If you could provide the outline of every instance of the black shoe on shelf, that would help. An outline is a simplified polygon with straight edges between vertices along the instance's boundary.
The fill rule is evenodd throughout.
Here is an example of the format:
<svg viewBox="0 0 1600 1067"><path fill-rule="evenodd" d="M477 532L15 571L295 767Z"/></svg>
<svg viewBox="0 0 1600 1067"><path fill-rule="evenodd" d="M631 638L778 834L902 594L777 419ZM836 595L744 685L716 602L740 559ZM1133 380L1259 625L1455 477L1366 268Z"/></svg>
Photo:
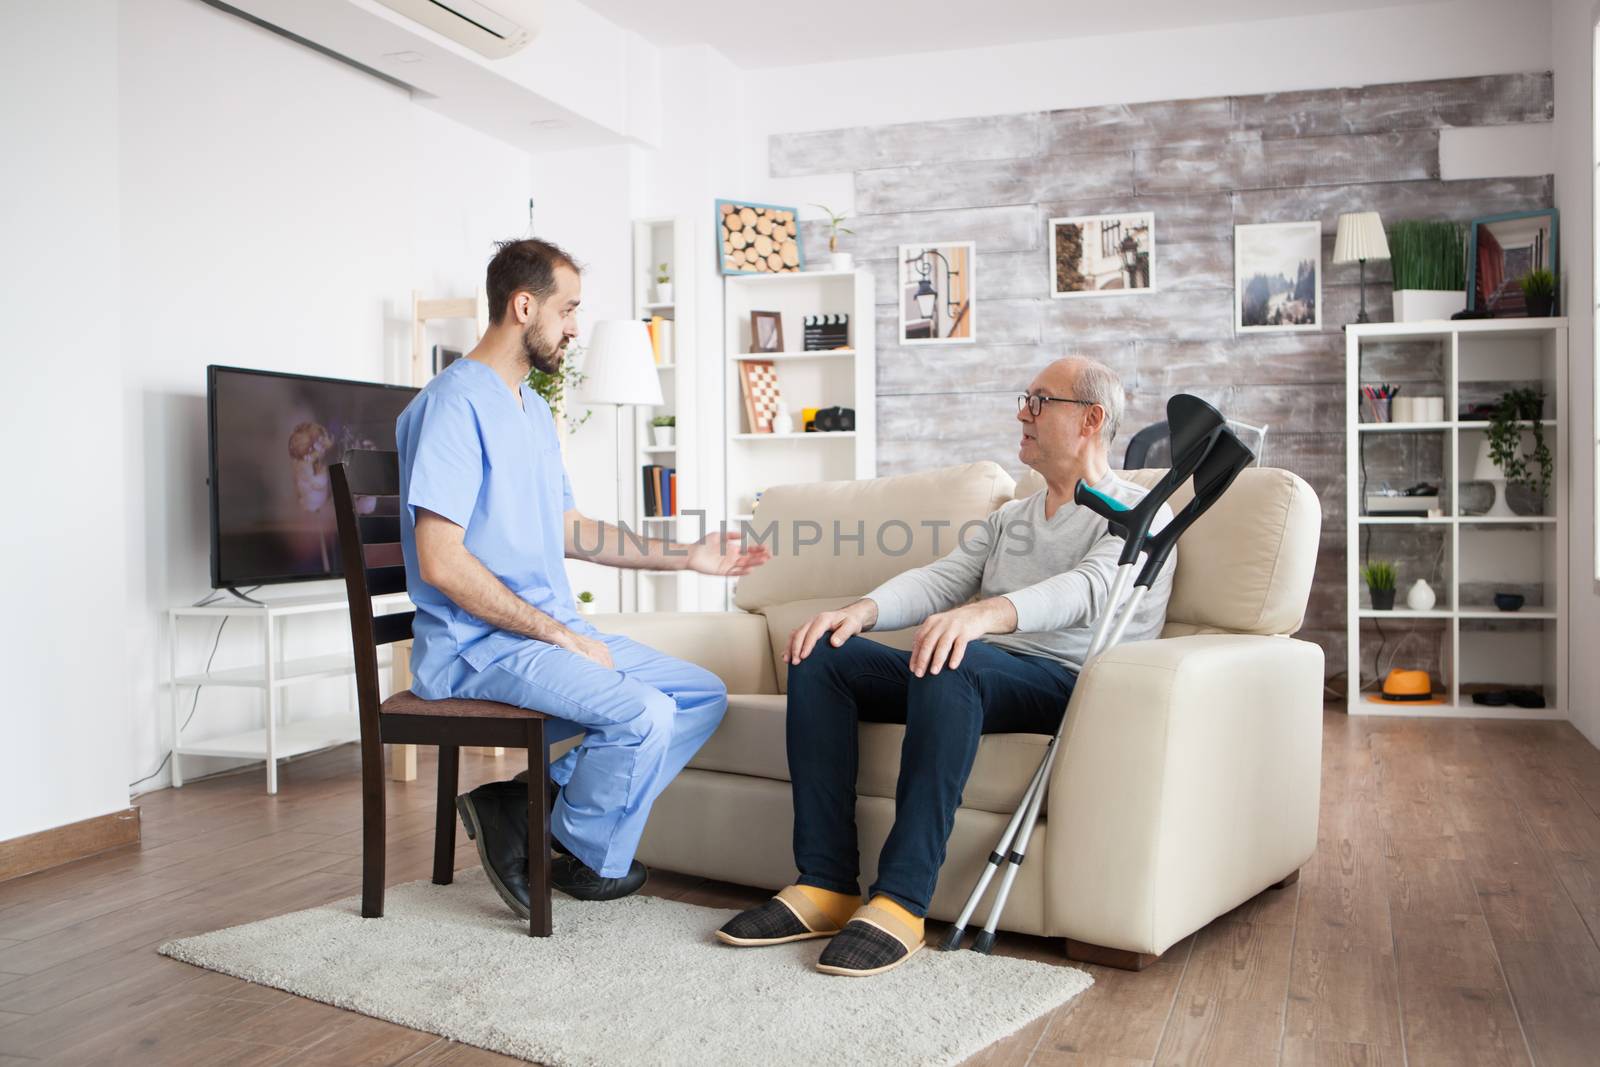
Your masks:
<svg viewBox="0 0 1600 1067"><path fill-rule="evenodd" d="M648 871L637 859L631 863L629 871L622 877L604 878L571 855L559 855L551 861L552 885L557 889L577 899L588 901L608 901L627 896L639 890L648 879Z"/></svg>
<svg viewBox="0 0 1600 1067"><path fill-rule="evenodd" d="M469 838L475 842L480 860L492 886L511 910L521 918L528 919L530 914L530 895L527 877L527 790L525 784L509 781L488 783L456 798L456 804Z"/></svg>

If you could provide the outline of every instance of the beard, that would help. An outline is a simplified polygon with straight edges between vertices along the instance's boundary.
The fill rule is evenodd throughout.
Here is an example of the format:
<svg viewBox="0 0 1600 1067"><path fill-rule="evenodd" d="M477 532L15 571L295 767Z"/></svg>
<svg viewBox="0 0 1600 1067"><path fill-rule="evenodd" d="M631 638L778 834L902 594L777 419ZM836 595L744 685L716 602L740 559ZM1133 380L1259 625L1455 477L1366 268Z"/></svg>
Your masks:
<svg viewBox="0 0 1600 1067"><path fill-rule="evenodd" d="M546 374L555 374L559 369L567 342L565 334L553 345L544 341L542 335L542 320L536 316L522 334L522 347L524 357L531 368Z"/></svg>

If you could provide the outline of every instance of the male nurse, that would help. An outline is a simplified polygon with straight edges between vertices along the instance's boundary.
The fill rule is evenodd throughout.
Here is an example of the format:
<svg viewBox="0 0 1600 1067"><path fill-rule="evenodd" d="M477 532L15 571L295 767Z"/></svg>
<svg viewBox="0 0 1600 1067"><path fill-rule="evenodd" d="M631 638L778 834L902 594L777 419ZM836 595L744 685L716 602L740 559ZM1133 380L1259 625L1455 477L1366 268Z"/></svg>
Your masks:
<svg viewBox="0 0 1600 1067"><path fill-rule="evenodd" d="M764 546L742 548L737 535L709 535L693 546L638 540L576 511L550 407L526 384L531 369L554 373L576 333L582 272L570 256L552 243L530 239L501 243L486 272L491 325L475 348L432 380L398 417L404 555L414 604L413 691L424 699L467 698L497 701L544 712L551 742L584 733L584 741L552 766L553 885L580 900L611 900L637 891L647 876L634 854L653 801L716 729L726 708L726 687L711 673L618 635L603 634L579 616L563 564L567 555L624 568L689 569L711 575L740 576L769 558ZM493 887L518 916L528 918L526 775L479 787L456 801Z"/></svg>

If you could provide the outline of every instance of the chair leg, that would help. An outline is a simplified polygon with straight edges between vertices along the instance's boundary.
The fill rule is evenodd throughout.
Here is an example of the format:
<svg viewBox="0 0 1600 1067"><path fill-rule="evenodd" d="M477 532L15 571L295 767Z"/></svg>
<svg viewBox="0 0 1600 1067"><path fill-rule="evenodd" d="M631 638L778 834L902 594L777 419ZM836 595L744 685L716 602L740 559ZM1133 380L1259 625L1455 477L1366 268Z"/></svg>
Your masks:
<svg viewBox="0 0 1600 1067"><path fill-rule="evenodd" d="M370 918L383 916L386 867L386 807L382 743L375 737L369 738L364 736L362 740L362 899L361 916Z"/></svg>
<svg viewBox="0 0 1600 1067"><path fill-rule="evenodd" d="M456 814L455 799L458 789L459 763L459 747L452 745L439 745L438 750L437 800L434 865L432 881L438 885L452 884L456 833Z"/></svg>
<svg viewBox="0 0 1600 1067"><path fill-rule="evenodd" d="M549 754L545 742L544 719L531 719L529 723L527 744L529 761L528 788L529 817L528 822L528 880L530 903L530 936L550 936L552 932L550 856L550 811L548 793L549 769Z"/></svg>

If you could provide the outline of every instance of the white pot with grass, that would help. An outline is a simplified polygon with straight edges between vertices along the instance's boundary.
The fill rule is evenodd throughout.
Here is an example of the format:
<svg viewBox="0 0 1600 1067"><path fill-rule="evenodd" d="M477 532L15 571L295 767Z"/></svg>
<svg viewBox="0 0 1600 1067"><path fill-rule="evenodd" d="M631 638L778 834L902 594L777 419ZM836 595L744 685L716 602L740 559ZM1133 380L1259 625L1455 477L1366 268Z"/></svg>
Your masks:
<svg viewBox="0 0 1600 1067"><path fill-rule="evenodd" d="M1396 322L1447 320L1466 307L1466 266L1465 229L1461 224L1447 221L1408 220L1395 223L1388 234L1394 280L1393 317Z"/></svg>
<svg viewBox="0 0 1600 1067"><path fill-rule="evenodd" d="M651 424L651 435L653 448L674 448L675 434L675 419L671 416L663 416L652 419Z"/></svg>
<svg viewBox="0 0 1600 1067"><path fill-rule="evenodd" d="M668 305L673 303L673 284L671 278L669 263L662 263L657 266L655 282L655 303L659 305Z"/></svg>
<svg viewBox="0 0 1600 1067"><path fill-rule="evenodd" d="M597 613L598 606L593 593L588 591L582 591L576 595L576 606L580 615L593 615Z"/></svg>

